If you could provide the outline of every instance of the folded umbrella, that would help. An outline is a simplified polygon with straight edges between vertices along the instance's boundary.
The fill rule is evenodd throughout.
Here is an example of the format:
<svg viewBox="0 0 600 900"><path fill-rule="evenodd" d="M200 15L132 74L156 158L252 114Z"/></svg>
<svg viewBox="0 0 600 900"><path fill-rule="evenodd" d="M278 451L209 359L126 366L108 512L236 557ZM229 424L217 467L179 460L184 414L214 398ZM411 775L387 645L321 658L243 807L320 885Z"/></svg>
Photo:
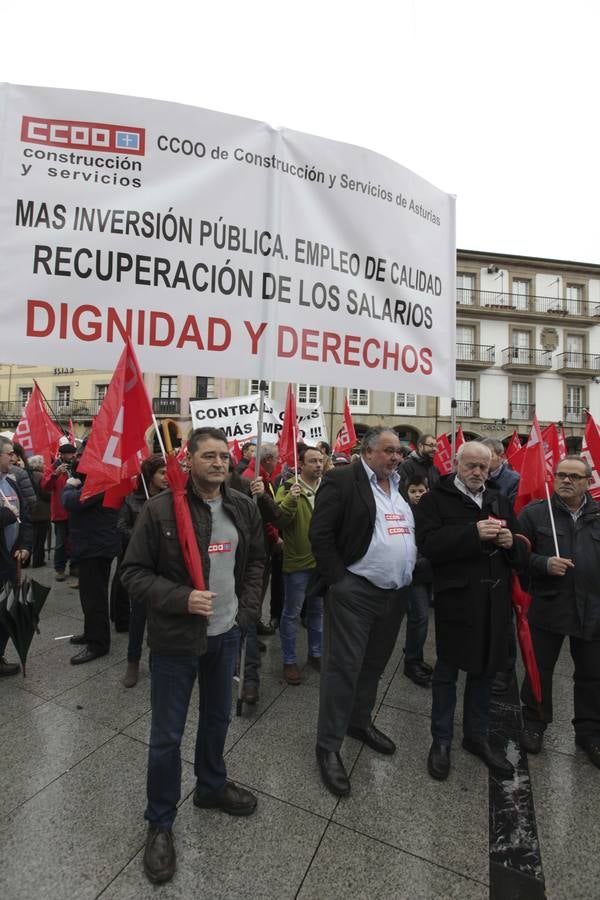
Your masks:
<svg viewBox="0 0 600 900"><path fill-rule="evenodd" d="M28 652L35 633L39 633L39 620L41 610L51 589L34 580L22 579L18 568L16 582L5 582L0 593L0 621L8 633L14 645L22 665L24 678L26 674L26 661Z"/></svg>

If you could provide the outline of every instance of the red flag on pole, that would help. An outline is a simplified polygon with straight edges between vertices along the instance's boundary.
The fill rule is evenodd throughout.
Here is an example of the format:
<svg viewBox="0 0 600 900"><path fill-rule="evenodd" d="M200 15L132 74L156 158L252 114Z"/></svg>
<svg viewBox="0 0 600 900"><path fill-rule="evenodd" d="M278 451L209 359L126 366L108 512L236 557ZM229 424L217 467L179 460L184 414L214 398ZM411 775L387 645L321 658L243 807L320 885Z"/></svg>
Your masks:
<svg viewBox="0 0 600 900"><path fill-rule="evenodd" d="M71 445L75 446L75 438L74 427L71 417L69 420L68 432L67 434L69 442Z"/></svg>
<svg viewBox="0 0 600 900"><path fill-rule="evenodd" d="M592 482L589 491L594 500L600 500L600 435L597 424L591 414L587 411L587 420L581 450L581 456L586 459L592 470Z"/></svg>
<svg viewBox="0 0 600 900"><path fill-rule="evenodd" d="M128 338L91 431L86 447L78 467L83 472L87 473L87 478L81 495L83 499L119 486L123 483L123 490L139 469L140 460L150 455L145 439L146 431L153 423L151 406L131 341Z"/></svg>
<svg viewBox="0 0 600 900"><path fill-rule="evenodd" d="M547 475L547 481L552 481L555 469L561 457L559 455L559 440L557 427L553 422L541 432L544 445L544 451L546 463Z"/></svg>
<svg viewBox="0 0 600 900"><path fill-rule="evenodd" d="M511 437L508 445L506 449L506 457L512 468L521 471L518 467L522 448L520 439L517 430L515 429Z"/></svg>
<svg viewBox="0 0 600 900"><path fill-rule="evenodd" d="M280 460L286 463L295 469L297 466L297 452L298 430L295 397L293 393L291 384L288 384L285 407L283 417L283 426L278 441Z"/></svg>
<svg viewBox="0 0 600 900"><path fill-rule="evenodd" d="M174 454L170 454L166 460L168 482L173 495L173 505L178 538L187 570L190 576L195 589L200 590L206 590L201 557L192 520L187 493L188 473L182 469Z"/></svg>
<svg viewBox="0 0 600 900"><path fill-rule="evenodd" d="M450 442L447 435L444 433L437 437L437 450L434 459L434 464L442 476L450 474L452 466L452 451Z"/></svg>
<svg viewBox="0 0 600 900"><path fill-rule="evenodd" d="M516 514L526 505L533 500L546 498L546 482L553 478L548 479L544 449L544 445L537 417L534 413L533 423L528 441L524 449L523 465L520 472L521 476L515 501L514 508Z"/></svg>
<svg viewBox="0 0 600 900"><path fill-rule="evenodd" d="M356 444L357 439L349 406L348 397L346 396L344 405L343 422L337 434L336 441L333 450L334 453L349 453Z"/></svg>
<svg viewBox="0 0 600 900"><path fill-rule="evenodd" d="M557 428L558 439L559 457L559 461L565 458L568 454L566 443L566 437L564 427L562 427L559 432Z"/></svg>
<svg viewBox="0 0 600 900"><path fill-rule="evenodd" d="M530 631L528 619L528 611L532 601L532 597L522 589L518 576L513 571L512 578L512 604L516 614L517 633L523 661L533 694L537 702L541 704L541 682Z"/></svg>
<svg viewBox="0 0 600 900"><path fill-rule="evenodd" d="M15 438L23 447L26 455L38 454L42 455L46 466L50 465L56 454L60 439L63 437L63 432L48 414L43 396L37 383L34 379L34 388L25 406L22 417L17 426L15 433Z"/></svg>
<svg viewBox="0 0 600 900"><path fill-rule="evenodd" d="M461 425L459 425L456 432L455 447L455 455L459 449L465 442L465 440Z"/></svg>

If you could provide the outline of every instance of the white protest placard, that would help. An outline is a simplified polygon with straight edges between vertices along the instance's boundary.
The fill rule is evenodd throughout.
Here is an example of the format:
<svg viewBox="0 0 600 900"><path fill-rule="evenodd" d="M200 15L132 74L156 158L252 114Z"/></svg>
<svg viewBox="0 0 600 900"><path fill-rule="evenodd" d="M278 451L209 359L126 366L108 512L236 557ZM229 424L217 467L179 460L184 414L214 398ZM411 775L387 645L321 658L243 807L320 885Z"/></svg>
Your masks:
<svg viewBox="0 0 600 900"><path fill-rule="evenodd" d="M143 370L297 382L450 395L454 388L455 328L455 200L396 162L365 149L242 118L182 105L109 94L4 85L0 86L0 300L2 307L0 354L10 362L109 368L117 362L125 332L131 336Z"/></svg>
<svg viewBox="0 0 600 900"><path fill-rule="evenodd" d="M205 400L190 400L190 409L193 428L209 426L222 429L230 442L237 440L240 444L256 439L258 422L260 394ZM296 405L297 421L300 431L300 438L308 444L314 444L319 441L328 441L327 433L321 403L310 406ZM277 443L282 426L285 403L265 397L263 404L263 419L262 442Z"/></svg>

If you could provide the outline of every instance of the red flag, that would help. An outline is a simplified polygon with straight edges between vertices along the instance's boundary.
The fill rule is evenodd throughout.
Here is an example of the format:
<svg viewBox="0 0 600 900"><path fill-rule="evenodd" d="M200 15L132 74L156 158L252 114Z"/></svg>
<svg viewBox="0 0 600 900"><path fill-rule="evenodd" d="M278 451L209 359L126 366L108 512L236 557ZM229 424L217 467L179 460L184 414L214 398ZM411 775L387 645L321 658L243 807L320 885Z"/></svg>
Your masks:
<svg viewBox="0 0 600 900"><path fill-rule="evenodd" d="M63 435L62 431L48 414L42 393L34 379L34 388L25 406L22 417L17 426L15 433L15 438L23 447L26 455L39 454L43 456L46 466L50 466L56 454L60 439Z"/></svg>
<svg viewBox="0 0 600 900"><path fill-rule="evenodd" d="M174 454L170 454L166 461L168 483L173 495L173 505L178 539L187 569L195 589L200 590L206 590L200 552L197 542L187 495L188 472L182 469Z"/></svg>
<svg viewBox="0 0 600 900"><path fill-rule="evenodd" d="M515 501L514 508L516 514L526 505L533 500L546 498L546 482L553 479L548 477L544 452L544 446L538 421L534 413L533 423L528 441L524 449L523 465L520 472L521 476Z"/></svg>
<svg viewBox="0 0 600 900"><path fill-rule="evenodd" d="M343 422L337 434L336 441L333 450L334 453L348 453L353 449L357 440L349 405L348 399L346 395L344 407Z"/></svg>
<svg viewBox="0 0 600 900"><path fill-rule="evenodd" d="M285 407L283 417L283 426L278 441L280 460L287 463L291 467L296 468L297 464L297 450L298 432L295 397L293 393L291 384L288 384Z"/></svg>
<svg viewBox="0 0 600 900"><path fill-rule="evenodd" d="M437 437L437 450L434 459L434 464L442 476L445 475L450 474L452 466L452 454L451 445L447 436L445 433L444 433Z"/></svg>
<svg viewBox="0 0 600 900"><path fill-rule="evenodd" d="M234 465L237 465L240 461L242 457L242 449L237 439L229 445L229 449L230 455L233 461Z"/></svg>
<svg viewBox="0 0 600 900"><path fill-rule="evenodd" d="M533 695L537 702L541 704L541 683L530 631L528 619L528 610L533 598L522 589L518 576L513 571L512 578L512 604L516 614L517 633L524 666L529 680Z"/></svg>
<svg viewBox="0 0 600 900"><path fill-rule="evenodd" d="M559 432L557 429L558 439L559 457L559 461L565 458L568 454L566 443L566 437L564 427L562 427Z"/></svg>
<svg viewBox="0 0 600 900"><path fill-rule="evenodd" d="M153 422L151 406L131 341L128 338L99 411L93 423L92 430L78 468L88 475L81 495L84 500L91 496L109 490L132 478L139 469L140 456L144 458L150 454L144 436Z"/></svg>
<svg viewBox="0 0 600 900"><path fill-rule="evenodd" d="M458 452L459 448L465 443L465 440L461 425L459 425L456 432L455 445L455 452Z"/></svg>
<svg viewBox="0 0 600 900"><path fill-rule="evenodd" d="M547 481L553 481L554 472L557 465L560 460L559 451L559 440L557 426L553 423L545 428L542 432L542 439L544 443L544 451L546 463L547 475Z"/></svg>
<svg viewBox="0 0 600 900"><path fill-rule="evenodd" d="M176 459L179 464L183 463L186 458L187 451L188 447L188 443L186 440L181 446L179 450L176 455Z"/></svg>
<svg viewBox="0 0 600 900"><path fill-rule="evenodd" d="M520 439L517 430L515 429L512 435L506 450L506 457L512 468L516 468L513 462L513 457L521 452L522 448Z"/></svg>
<svg viewBox="0 0 600 900"><path fill-rule="evenodd" d="M592 470L592 482L589 491L594 500L600 500L600 433L593 417L588 411L587 413L587 420L580 454L589 464Z"/></svg>
<svg viewBox="0 0 600 900"><path fill-rule="evenodd" d="M74 426L71 418L70 417L69 422L68 430L67 434L69 442L71 445L75 446L75 441Z"/></svg>

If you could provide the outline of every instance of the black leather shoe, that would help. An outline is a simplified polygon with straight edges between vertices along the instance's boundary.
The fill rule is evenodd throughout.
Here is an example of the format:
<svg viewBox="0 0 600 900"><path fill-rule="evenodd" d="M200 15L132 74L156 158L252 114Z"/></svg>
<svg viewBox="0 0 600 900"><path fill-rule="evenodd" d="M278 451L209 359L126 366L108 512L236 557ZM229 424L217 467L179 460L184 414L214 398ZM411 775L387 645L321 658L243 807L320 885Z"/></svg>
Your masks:
<svg viewBox="0 0 600 900"><path fill-rule="evenodd" d="M148 879L154 884L163 883L170 880L174 875L176 867L176 856L173 839L172 829L163 827L149 826L147 834L143 863L144 871Z"/></svg>
<svg viewBox="0 0 600 900"><path fill-rule="evenodd" d="M261 621L259 621L256 626L257 634L261 636L271 636L275 634L276 629L270 624L265 624Z"/></svg>
<svg viewBox="0 0 600 900"><path fill-rule="evenodd" d="M388 737L375 727L372 722L365 729L349 726L347 730L347 735L363 742L377 752L387 755L392 755L396 749L394 742Z"/></svg>
<svg viewBox="0 0 600 900"><path fill-rule="evenodd" d="M522 730L520 736L520 746L529 754L536 754L541 753L543 741L543 732L528 725L526 725Z"/></svg>
<svg viewBox="0 0 600 900"><path fill-rule="evenodd" d="M514 774L514 768L501 751L493 749L486 738L482 737L470 737L464 736L462 744L463 748L474 755L478 756L487 766L495 774L509 778Z"/></svg>
<svg viewBox="0 0 600 900"><path fill-rule="evenodd" d="M219 809L231 815L240 816L248 816L255 812L257 804L257 798L252 793L230 781L227 781L221 790L202 796L198 795L198 789L196 788L193 798L194 805L200 808L214 808Z"/></svg>
<svg viewBox="0 0 600 900"><path fill-rule="evenodd" d="M330 792L337 796L347 796L350 792L350 783L339 752L330 751L316 745L316 756L323 782Z"/></svg>
<svg viewBox="0 0 600 900"><path fill-rule="evenodd" d="M255 705L259 699L259 695L258 686L254 684L248 684L244 686L242 697L244 703L251 705Z"/></svg>
<svg viewBox="0 0 600 900"><path fill-rule="evenodd" d="M19 664L12 664L7 662L4 657L0 657L0 677L17 675L20 671L20 667Z"/></svg>
<svg viewBox="0 0 600 900"><path fill-rule="evenodd" d="M596 767L600 768L600 737L590 736L582 737L576 737L575 744L585 751L589 759Z"/></svg>
<svg viewBox="0 0 600 900"><path fill-rule="evenodd" d="M427 765L429 774L436 780L446 780L450 770L450 747L434 741L431 746L428 757Z"/></svg>
<svg viewBox="0 0 600 900"><path fill-rule="evenodd" d="M494 695L502 695L508 691L512 683L514 675L513 671L506 672L498 672L492 681L491 692Z"/></svg>
<svg viewBox="0 0 600 900"><path fill-rule="evenodd" d="M429 688L431 685L431 674L427 673L419 664L405 664L404 669L404 675L410 679L414 683L419 686Z"/></svg>
<svg viewBox="0 0 600 900"><path fill-rule="evenodd" d="M77 635L72 635L68 641L73 645L85 645L87 642L84 634L79 634Z"/></svg>
<svg viewBox="0 0 600 900"><path fill-rule="evenodd" d="M72 665L78 665L88 663L95 659L103 656L107 654L107 651L100 651L88 645L72 657L70 661Z"/></svg>

